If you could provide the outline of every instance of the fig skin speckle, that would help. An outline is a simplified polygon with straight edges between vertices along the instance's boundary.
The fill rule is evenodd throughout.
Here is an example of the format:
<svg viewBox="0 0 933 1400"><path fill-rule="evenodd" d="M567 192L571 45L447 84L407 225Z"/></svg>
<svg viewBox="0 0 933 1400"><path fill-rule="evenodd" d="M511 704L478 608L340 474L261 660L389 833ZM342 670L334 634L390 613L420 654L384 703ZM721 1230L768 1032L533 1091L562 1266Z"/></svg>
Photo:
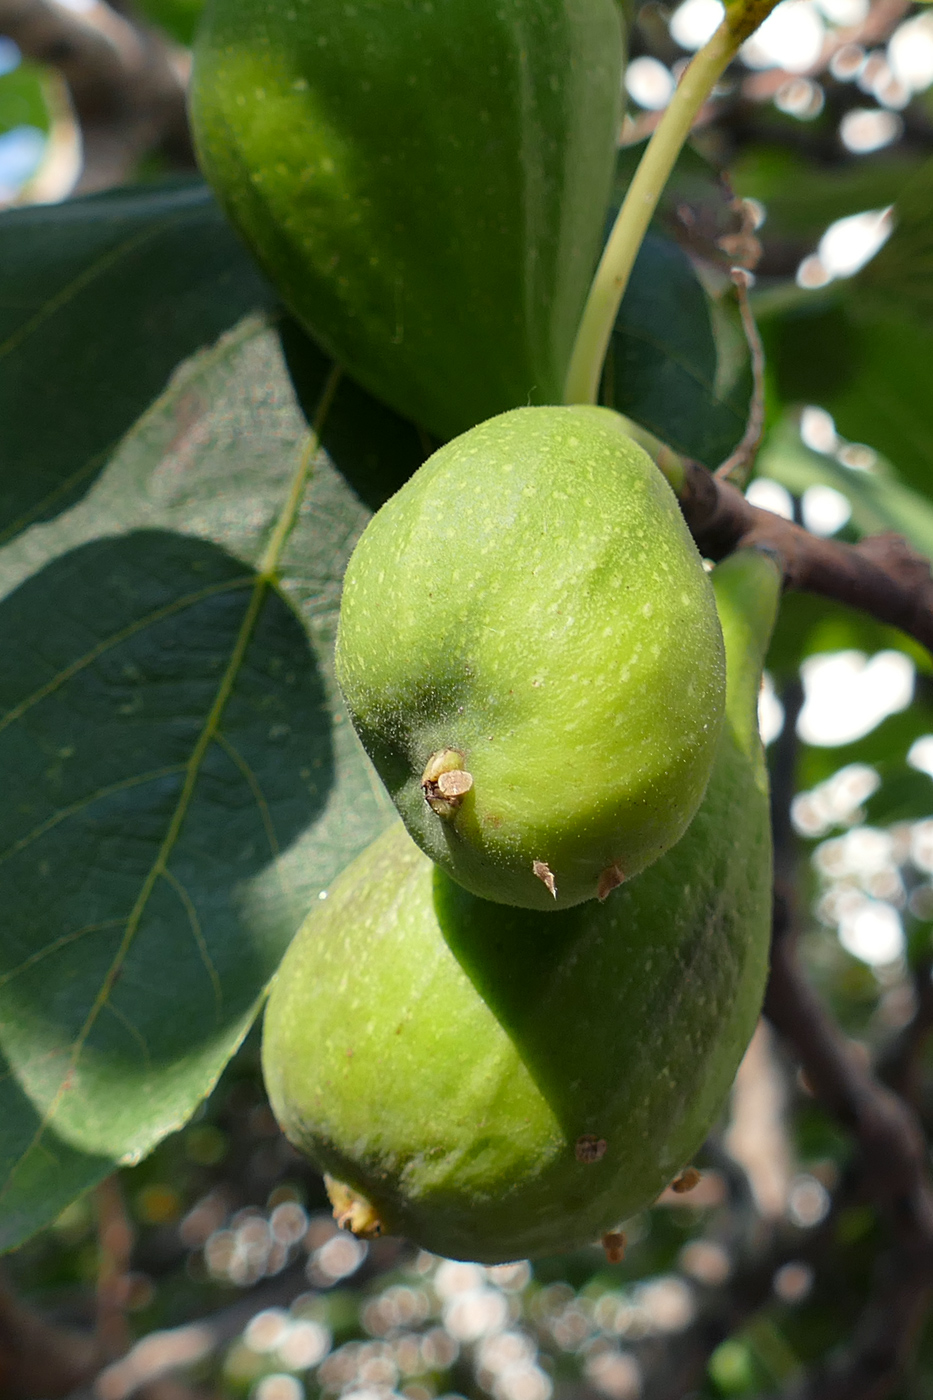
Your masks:
<svg viewBox="0 0 933 1400"><path fill-rule="evenodd" d="M608 894L623 877L630 880L679 840L698 808L711 770L724 710L725 662L712 588L671 489L652 461L625 433L617 413L579 406L517 409L481 424L440 449L372 519L351 558L345 580L336 652L338 678L356 729L416 843L471 892L507 904L552 911ZM449 751L473 781L451 801L424 786L426 764Z"/></svg>

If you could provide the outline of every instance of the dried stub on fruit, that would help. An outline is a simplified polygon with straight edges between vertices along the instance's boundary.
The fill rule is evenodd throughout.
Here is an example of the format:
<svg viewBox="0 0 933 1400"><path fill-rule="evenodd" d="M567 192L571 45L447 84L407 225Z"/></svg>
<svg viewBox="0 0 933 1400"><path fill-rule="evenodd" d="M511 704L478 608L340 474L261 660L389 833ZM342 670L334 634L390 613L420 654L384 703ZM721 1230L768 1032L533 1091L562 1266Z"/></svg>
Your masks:
<svg viewBox="0 0 933 1400"><path fill-rule="evenodd" d="M625 434L620 417L604 408L517 409L484 423L439 450L373 518L354 552L346 574L337 645L338 676L354 725L417 844L459 882L482 898L551 911L608 894L671 847L685 832L707 785L722 719L725 688L722 642L711 585L670 488L649 457Z"/></svg>
<svg viewBox="0 0 933 1400"><path fill-rule="evenodd" d="M780 585L774 562L750 550L720 564L713 576L725 635L729 669L727 712L707 793L690 829L672 850L608 897L548 916L475 898L431 864L396 823L342 874L296 936L273 986L265 1018L263 1064L272 1107L289 1138L333 1178L328 1188L345 1226L365 1232L401 1233L440 1255L494 1262L557 1252L605 1237L614 1259L622 1250L617 1223L650 1204L696 1152L719 1110L757 1020L766 977L771 915L771 863L767 779L757 727L758 684Z"/></svg>

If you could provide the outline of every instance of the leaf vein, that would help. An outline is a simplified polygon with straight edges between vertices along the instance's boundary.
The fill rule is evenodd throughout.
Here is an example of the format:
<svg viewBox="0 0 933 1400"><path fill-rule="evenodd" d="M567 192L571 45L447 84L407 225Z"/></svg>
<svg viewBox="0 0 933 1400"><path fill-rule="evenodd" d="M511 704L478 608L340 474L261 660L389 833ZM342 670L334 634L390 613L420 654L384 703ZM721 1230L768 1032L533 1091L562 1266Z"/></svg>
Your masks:
<svg viewBox="0 0 933 1400"><path fill-rule="evenodd" d="M31 954L16 966L0 974L0 990L7 985L23 972L65 947L77 941L85 935L121 926L123 919L115 918L86 925L60 937Z"/></svg>
<svg viewBox="0 0 933 1400"><path fill-rule="evenodd" d="M4 851L0 851L0 865L29 847L34 842L62 823L95 803L115 794L169 776L179 775L185 771L185 764L176 764L133 776L99 789L64 808L60 809L32 830L21 837Z"/></svg>
<svg viewBox="0 0 933 1400"><path fill-rule="evenodd" d="M163 878L176 893L185 911L199 955L211 981L215 1003L215 1017L219 1025L223 1000L222 986L216 968L210 955L196 908L188 890L167 866L161 873Z"/></svg>
<svg viewBox="0 0 933 1400"><path fill-rule="evenodd" d="M258 808L273 858L278 858L280 849L271 814L270 808L257 776L252 768L222 731L218 730L215 738L218 745L228 756L238 769L248 785Z"/></svg>
<svg viewBox="0 0 933 1400"><path fill-rule="evenodd" d="M141 247L190 214L190 210L183 209L162 220L148 224L138 233L123 240L91 263L47 301L28 319L8 336L5 342L0 343L0 360L17 348L37 329L102 274L123 257Z"/></svg>
<svg viewBox="0 0 933 1400"><path fill-rule="evenodd" d="M185 780L160 848L144 880L126 923L123 937L98 992L73 1043L66 1072L46 1108L32 1138L19 1159L12 1166L0 1190L0 1201L6 1195L17 1173L48 1130L71 1083L85 1045L111 993L131 947L157 880L164 874L188 812L203 760L216 734L257 623L268 589L275 584L280 557L298 516L319 447L321 429L334 397L342 372L335 364L322 391L315 419L298 462L286 501L268 542L229 661L204 724L185 767Z"/></svg>
<svg viewBox="0 0 933 1400"><path fill-rule="evenodd" d="M176 599L136 620L124 628L101 641L0 717L0 732L23 717L29 710L52 694L109 650L149 627L208 598L247 587L255 581L254 576L245 576L213 585Z"/></svg>
<svg viewBox="0 0 933 1400"><path fill-rule="evenodd" d="M150 1050L147 1042L141 1031L132 1022L115 1004L111 998L106 1001L106 1008L120 1023L135 1041L141 1050L146 1068L150 1072L152 1068L152 1059Z"/></svg>

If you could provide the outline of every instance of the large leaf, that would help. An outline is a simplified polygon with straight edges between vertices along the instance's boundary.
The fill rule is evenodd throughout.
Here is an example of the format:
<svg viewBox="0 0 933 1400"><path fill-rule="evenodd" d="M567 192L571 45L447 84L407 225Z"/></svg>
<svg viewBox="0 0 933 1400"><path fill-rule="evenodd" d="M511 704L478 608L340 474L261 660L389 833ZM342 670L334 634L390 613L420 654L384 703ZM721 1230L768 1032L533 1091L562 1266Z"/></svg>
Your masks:
<svg viewBox="0 0 933 1400"><path fill-rule="evenodd" d="M0 883L5 917L0 934L0 1242L13 1246L120 1161L135 1160L192 1113L248 1027L261 992L304 912L337 873L389 819L390 806L343 715L329 664L343 568L369 512L321 451L303 490L308 435L273 327L253 318L178 373L78 504L50 522L31 526L0 552L0 612L7 656L0 727L5 785ZM279 530L274 561L266 553L288 500L298 509L290 538ZM278 561L281 592L269 572Z"/></svg>
<svg viewBox="0 0 933 1400"><path fill-rule="evenodd" d="M0 549L0 602L8 656L0 728L7 798L0 861L0 1246L15 1245L120 1161L135 1160L194 1111L249 1025L265 985L301 917L334 877L390 818L391 808L343 713L330 663L344 563L370 512L418 465L431 444L345 378L334 383L332 364L293 326L253 316L185 363L153 404L178 359L269 296L199 186L127 192L0 219L0 289L4 547ZM300 408L317 421L324 450L307 459L308 428Z"/></svg>
<svg viewBox="0 0 933 1400"><path fill-rule="evenodd" d="M903 480L928 495L933 495L933 396L929 391L929 366L933 359L933 333L907 313L859 313L851 300L840 293L830 300L817 295L778 315L768 315L761 322L775 387L784 403L817 403L832 412L841 433L850 440L867 443L892 461Z"/></svg>
<svg viewBox="0 0 933 1400"><path fill-rule="evenodd" d="M933 329L933 191L933 158L915 170L898 191L894 210L895 228L888 241L857 277L857 301L870 301L876 309L890 308L897 314L905 313L929 330Z"/></svg>

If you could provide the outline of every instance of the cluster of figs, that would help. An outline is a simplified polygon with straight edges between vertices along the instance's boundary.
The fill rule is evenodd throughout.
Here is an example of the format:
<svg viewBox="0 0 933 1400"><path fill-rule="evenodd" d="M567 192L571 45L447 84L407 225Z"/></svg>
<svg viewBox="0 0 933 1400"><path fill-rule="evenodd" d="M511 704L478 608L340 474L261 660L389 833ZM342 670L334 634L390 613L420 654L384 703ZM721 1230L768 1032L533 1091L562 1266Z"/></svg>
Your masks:
<svg viewBox="0 0 933 1400"><path fill-rule="evenodd" d="M339 1221L359 1234L401 1233L440 1255L489 1262L531 1257L617 1237L618 1224L653 1201L696 1152L720 1109L759 1012L766 975L771 879L767 781L757 726L757 689L780 590L776 565L762 553L743 550L707 571L664 477L610 409L560 404L570 350L601 240L612 176L623 54L622 18L615 0L211 0L197 49L192 114L202 165L228 212L298 319L363 385L444 443L369 522L347 567L335 658L351 720L401 817L342 873L296 935L273 984L265 1016L263 1062L271 1104L288 1137L324 1170Z"/></svg>

